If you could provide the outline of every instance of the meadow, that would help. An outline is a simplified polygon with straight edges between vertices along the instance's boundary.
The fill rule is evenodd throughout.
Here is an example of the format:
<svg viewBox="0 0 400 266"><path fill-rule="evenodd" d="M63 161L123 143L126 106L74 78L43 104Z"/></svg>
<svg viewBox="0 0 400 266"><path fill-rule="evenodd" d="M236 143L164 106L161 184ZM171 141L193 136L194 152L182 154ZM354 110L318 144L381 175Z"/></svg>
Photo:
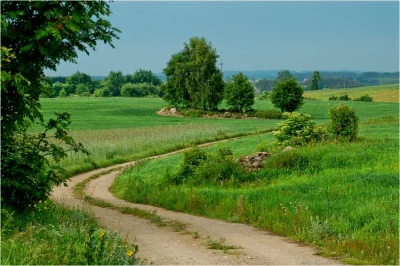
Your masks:
<svg viewBox="0 0 400 266"><path fill-rule="evenodd" d="M372 97L374 102L399 102L399 84L389 84L391 85L370 86L366 87L343 89L325 89L318 91L307 91L304 93L304 97L308 97L323 100L328 100L332 96L340 97L342 95L348 95L352 100L366 94Z"/></svg>
<svg viewBox="0 0 400 266"><path fill-rule="evenodd" d="M41 99L42 109L45 119L50 118L54 112L67 112L71 114L72 122L70 129L72 136L86 147L91 152L91 157L81 154L72 154L60 163L66 168L70 175L101 167L158 154L185 147L189 145L259 132L272 131L279 120L245 119L215 119L171 117L160 116L155 113L165 105L164 100L156 98L56 98L56 99ZM375 103L349 102L348 104L356 110L361 120L380 117L383 112L387 116L398 116L398 107L396 103ZM326 123L328 119L327 108L338 102L310 101L305 101L304 105L299 111L310 114L317 123ZM270 102L263 100L255 102L254 108L258 110L269 109L274 109ZM41 128L36 124L32 131L40 132Z"/></svg>
<svg viewBox="0 0 400 266"><path fill-rule="evenodd" d="M287 158L293 167L289 169L272 164L258 173L256 178L248 182L229 182L224 185L203 183L198 186L164 184L165 168L169 166L172 175L181 166L182 154L167 157L161 160L148 161L126 171L118 179L112 188L117 196L133 201L149 203L180 211L189 212L230 221L247 223L318 246L323 255L343 258L345 262L390 264L398 262L398 167L399 106L396 102L347 102L356 112L360 119L360 142L348 144L327 143L310 147L303 147ZM41 99L42 111L46 120L55 112L69 112L72 116L71 135L91 152L90 157L80 154L71 154L61 162L70 175L101 167L163 153L195 144L238 136L243 137L204 149L212 154L220 147L230 147L235 158L255 152L260 143L268 145L274 142L274 136L266 133L276 129L279 120L206 119L202 118L163 117L156 114L157 110L166 105L161 99L153 98L88 98ZM125 263L137 263L137 259L125 255L135 247L127 245L113 233L103 230L96 224L92 215L78 210L67 210L50 202L38 204L28 218L25 213L11 215L6 210L2 210L2 264L87 264L89 259L93 263L114 264L123 263L117 259L122 258ZM299 111L310 114L319 125L328 123L328 108L338 102L314 100L307 100ZM99 250L102 231L109 237L107 247L111 257L106 258L101 254L90 256ZM256 101L254 108L260 110L274 108L268 100ZM40 125L34 125L32 132L41 132ZM88 238L93 239L93 245L86 244ZM129 193L127 187L138 194ZM114 253L112 246L119 246ZM257 135L245 135L263 132Z"/></svg>
<svg viewBox="0 0 400 266"><path fill-rule="evenodd" d="M176 211L185 212L235 222L247 223L318 247L322 255L341 258L345 263L358 264L396 264L399 256L398 233L398 173L398 117L378 119L374 118L365 120L361 125L361 139L354 143L338 143L332 142L302 147L290 154L279 153L264 163L264 168L251 178L242 177L238 174L227 177L221 181L186 180L184 184L175 185L169 182L169 176L177 175L181 168L183 155L179 154L160 159L145 161L127 170L117 178L110 190L117 196L128 201L159 206ZM255 153L259 145L274 143L274 139L271 133L229 141L216 146L204 148L210 154L221 148L231 148L234 158ZM368 131L371 125L384 128L384 130ZM222 166L211 164L215 167L204 166L211 171Z"/></svg>

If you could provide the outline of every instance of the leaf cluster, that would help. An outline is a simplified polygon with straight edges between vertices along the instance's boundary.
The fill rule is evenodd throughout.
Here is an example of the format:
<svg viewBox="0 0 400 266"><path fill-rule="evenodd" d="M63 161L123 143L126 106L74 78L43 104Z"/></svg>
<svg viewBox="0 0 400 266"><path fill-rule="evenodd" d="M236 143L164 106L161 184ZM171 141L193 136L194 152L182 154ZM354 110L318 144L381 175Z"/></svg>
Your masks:
<svg viewBox="0 0 400 266"><path fill-rule="evenodd" d="M1 175L2 181L1 192L2 202L9 206L19 209L23 209L29 205L33 205L39 201L47 199L54 185L64 184L67 177L64 170L58 164L60 160L66 157L68 151L80 152L89 155L89 152L84 148L82 144L75 141L69 134L68 127L71 122L69 113L56 113L56 119L51 119L46 123L40 123L44 128L44 132L36 134L27 133L28 123L18 127L16 132L8 142L2 143L1 150L2 155L1 159L2 169Z"/></svg>

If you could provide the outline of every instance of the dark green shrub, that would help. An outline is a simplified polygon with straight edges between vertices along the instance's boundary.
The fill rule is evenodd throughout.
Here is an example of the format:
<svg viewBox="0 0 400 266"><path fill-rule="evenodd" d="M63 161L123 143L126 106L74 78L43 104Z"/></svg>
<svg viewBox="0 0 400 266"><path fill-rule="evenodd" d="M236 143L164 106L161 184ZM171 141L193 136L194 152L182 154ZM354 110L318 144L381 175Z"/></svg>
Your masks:
<svg viewBox="0 0 400 266"><path fill-rule="evenodd" d="M74 92L78 95L83 96L90 95L89 86L84 84L78 84L76 87L76 91Z"/></svg>
<svg viewBox="0 0 400 266"><path fill-rule="evenodd" d="M337 101L338 99L338 97L336 96L330 96L328 100L333 101Z"/></svg>
<svg viewBox="0 0 400 266"><path fill-rule="evenodd" d="M282 119L283 117L283 116L282 112L275 110L260 110L256 111L248 113L248 116L253 117L255 117L265 119Z"/></svg>
<svg viewBox="0 0 400 266"><path fill-rule="evenodd" d="M190 175L192 175L196 167L198 167L201 163L207 159L207 155L204 151L197 147L194 147L183 153L183 160L181 166L181 168L178 174L173 176L168 173L166 177L168 181L169 182L174 184L177 185L185 183L188 179Z"/></svg>
<svg viewBox="0 0 400 266"><path fill-rule="evenodd" d="M345 138L351 141L355 140L357 138L358 130L358 118L355 113L355 112L351 107L346 104L340 104L329 108L329 114L331 121L329 128L330 133L335 137Z"/></svg>
<svg viewBox="0 0 400 266"><path fill-rule="evenodd" d="M112 96L111 94L111 90L107 87L103 87L103 88L95 90L94 92L94 96L97 97L107 97Z"/></svg>
<svg viewBox="0 0 400 266"><path fill-rule="evenodd" d="M348 95L343 95L339 97L338 100L341 101L350 101L351 100Z"/></svg>
<svg viewBox="0 0 400 266"><path fill-rule="evenodd" d="M179 109L178 112L182 115L186 117L200 117L204 115L208 114L208 112L204 110L196 109Z"/></svg>
<svg viewBox="0 0 400 266"><path fill-rule="evenodd" d="M65 89L61 89L59 93L59 97L61 98L65 98L67 95L67 93Z"/></svg>
<svg viewBox="0 0 400 266"><path fill-rule="evenodd" d="M232 149L229 147L218 147L217 151L216 152L216 156L220 158L224 159L228 157L233 155Z"/></svg>
<svg viewBox="0 0 400 266"><path fill-rule="evenodd" d="M365 95L363 95L358 98L354 99L354 101L370 102L373 102L373 98L371 97L367 94Z"/></svg>
<svg viewBox="0 0 400 266"><path fill-rule="evenodd" d="M279 146L298 145L302 145L310 142L311 141L318 141L322 140L323 136L326 132L325 127L317 126L315 122L311 120L311 115L296 112L290 113L285 112L284 115L287 119L278 124L278 131L273 131L273 135L277 138L277 143Z"/></svg>
<svg viewBox="0 0 400 266"><path fill-rule="evenodd" d="M195 169L193 173L193 181L198 184L199 183L217 183L223 181L227 181L233 178L243 182L243 174L245 174L244 170L241 168L239 163L234 161L232 158L225 158L211 157L206 161Z"/></svg>
<svg viewBox="0 0 400 266"><path fill-rule="evenodd" d="M154 85L147 83L139 83L135 84L131 83L127 83L122 86L121 91L121 96L126 97L142 97L155 96L159 97L160 95L160 91L158 87Z"/></svg>

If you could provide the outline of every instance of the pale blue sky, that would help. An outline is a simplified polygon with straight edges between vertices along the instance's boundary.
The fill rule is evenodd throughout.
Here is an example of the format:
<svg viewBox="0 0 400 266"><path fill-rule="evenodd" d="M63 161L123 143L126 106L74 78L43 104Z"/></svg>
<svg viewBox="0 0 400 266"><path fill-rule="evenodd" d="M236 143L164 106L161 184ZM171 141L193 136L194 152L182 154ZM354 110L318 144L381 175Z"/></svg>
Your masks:
<svg viewBox="0 0 400 266"><path fill-rule="evenodd" d="M107 75L111 71L122 71L125 75L141 68L151 70L156 73L161 73L171 55L181 50L191 36L204 36L216 49L223 63L224 70L239 70L243 71L260 70L288 69L297 71L308 70L349 70L372 71L399 71L399 2L393 2L114 2L110 4L113 13L110 19L113 25L121 30L120 39L115 41L115 49L99 43L98 48L87 56L80 52L78 64L62 63L58 68L57 72L47 71L46 75L70 75L78 70L93 75Z"/></svg>

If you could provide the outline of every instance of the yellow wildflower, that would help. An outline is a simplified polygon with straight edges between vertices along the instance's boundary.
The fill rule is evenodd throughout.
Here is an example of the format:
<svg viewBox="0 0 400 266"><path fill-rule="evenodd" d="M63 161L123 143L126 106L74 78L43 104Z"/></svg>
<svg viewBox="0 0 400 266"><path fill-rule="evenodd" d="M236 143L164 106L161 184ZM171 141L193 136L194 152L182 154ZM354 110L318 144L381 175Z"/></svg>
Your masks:
<svg viewBox="0 0 400 266"><path fill-rule="evenodd" d="M100 237L103 237L105 234L105 232L103 231L100 232Z"/></svg>
<svg viewBox="0 0 400 266"><path fill-rule="evenodd" d="M130 258L133 254L133 251L132 250L128 250L127 253L127 254Z"/></svg>

